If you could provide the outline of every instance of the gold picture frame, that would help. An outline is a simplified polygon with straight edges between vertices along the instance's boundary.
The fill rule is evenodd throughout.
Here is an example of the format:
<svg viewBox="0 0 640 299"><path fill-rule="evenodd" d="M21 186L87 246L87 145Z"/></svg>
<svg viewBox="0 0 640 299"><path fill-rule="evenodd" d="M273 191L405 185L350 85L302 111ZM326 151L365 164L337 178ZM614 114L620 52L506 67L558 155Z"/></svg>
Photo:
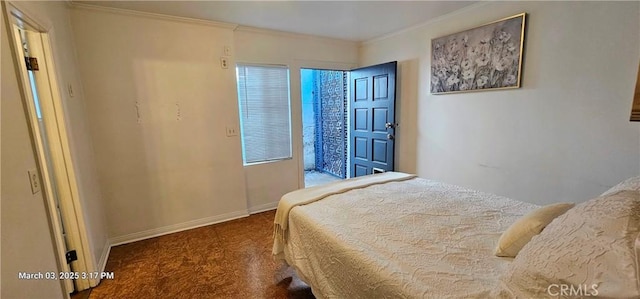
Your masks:
<svg viewBox="0 0 640 299"><path fill-rule="evenodd" d="M525 29L526 13L522 13L505 18L477 27L431 40L431 86L430 90L432 94L440 94L475 91L520 88Z"/></svg>
<svg viewBox="0 0 640 299"><path fill-rule="evenodd" d="M630 121L640 121L640 63L639 66L636 83L635 88L634 96L631 110Z"/></svg>

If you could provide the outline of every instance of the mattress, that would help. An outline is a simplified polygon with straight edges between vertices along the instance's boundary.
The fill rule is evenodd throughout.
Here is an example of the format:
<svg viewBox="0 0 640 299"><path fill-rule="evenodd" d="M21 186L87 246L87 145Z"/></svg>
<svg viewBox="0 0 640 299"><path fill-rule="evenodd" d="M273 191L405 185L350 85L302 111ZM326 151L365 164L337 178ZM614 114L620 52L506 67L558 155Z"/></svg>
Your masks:
<svg viewBox="0 0 640 299"><path fill-rule="evenodd" d="M295 207L290 211L288 239L284 247L284 257L287 263L295 269L299 277L309 283L316 298L484 298L496 291L500 276L505 270L511 259L496 257L493 253L501 233L520 217L538 206L494 195L420 178L405 181L384 183L329 196L313 203Z"/></svg>

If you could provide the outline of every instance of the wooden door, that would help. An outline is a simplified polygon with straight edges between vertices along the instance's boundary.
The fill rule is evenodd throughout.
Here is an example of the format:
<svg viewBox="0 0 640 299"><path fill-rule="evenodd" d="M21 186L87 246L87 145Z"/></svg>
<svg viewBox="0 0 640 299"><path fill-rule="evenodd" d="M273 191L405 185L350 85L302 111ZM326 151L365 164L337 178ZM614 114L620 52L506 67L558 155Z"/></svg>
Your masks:
<svg viewBox="0 0 640 299"><path fill-rule="evenodd" d="M397 61L352 70L350 81L351 85L350 106L350 169L351 177L355 177L374 173L375 172L394 171L395 121L395 111L396 75Z"/></svg>

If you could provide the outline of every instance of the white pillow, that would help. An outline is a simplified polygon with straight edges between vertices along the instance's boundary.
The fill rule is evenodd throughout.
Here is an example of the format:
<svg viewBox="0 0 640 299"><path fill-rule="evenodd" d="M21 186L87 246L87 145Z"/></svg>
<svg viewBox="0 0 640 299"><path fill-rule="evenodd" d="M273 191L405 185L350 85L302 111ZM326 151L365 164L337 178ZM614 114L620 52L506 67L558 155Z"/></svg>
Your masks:
<svg viewBox="0 0 640 299"><path fill-rule="evenodd" d="M640 176L636 176L638 177L633 177L619 183L603 193L601 196L604 196L612 194L619 191L625 190L629 190L640 191Z"/></svg>
<svg viewBox="0 0 640 299"><path fill-rule="evenodd" d="M533 298L554 296L567 297L590 297L594 295L611 298L640 298L640 277L635 243L640 232L640 191L621 191L616 193L601 197L579 204L554 220L538 235L533 238L519 253L501 279L501 287L498 296L503 297ZM564 287L565 293L560 293Z"/></svg>
<svg viewBox="0 0 640 299"><path fill-rule="evenodd" d="M496 248L495 255L501 257L515 257L522 248L530 241L532 237L538 234L552 221L557 217L563 214L575 205L574 203L555 203L532 211L520 218L515 222L501 235Z"/></svg>

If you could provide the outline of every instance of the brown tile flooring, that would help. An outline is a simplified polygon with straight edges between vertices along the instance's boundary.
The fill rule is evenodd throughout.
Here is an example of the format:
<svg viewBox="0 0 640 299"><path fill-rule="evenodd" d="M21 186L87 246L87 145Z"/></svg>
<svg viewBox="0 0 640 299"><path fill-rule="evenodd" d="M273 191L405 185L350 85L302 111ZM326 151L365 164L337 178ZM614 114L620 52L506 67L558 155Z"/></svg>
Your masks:
<svg viewBox="0 0 640 299"><path fill-rule="evenodd" d="M114 280L104 280L91 291L89 299L110 298L314 298L309 287L294 277L278 282L275 277L281 266L271 257L272 235L272 226L275 211L269 211L244 218L127 244L112 248L105 271L114 272Z"/></svg>

